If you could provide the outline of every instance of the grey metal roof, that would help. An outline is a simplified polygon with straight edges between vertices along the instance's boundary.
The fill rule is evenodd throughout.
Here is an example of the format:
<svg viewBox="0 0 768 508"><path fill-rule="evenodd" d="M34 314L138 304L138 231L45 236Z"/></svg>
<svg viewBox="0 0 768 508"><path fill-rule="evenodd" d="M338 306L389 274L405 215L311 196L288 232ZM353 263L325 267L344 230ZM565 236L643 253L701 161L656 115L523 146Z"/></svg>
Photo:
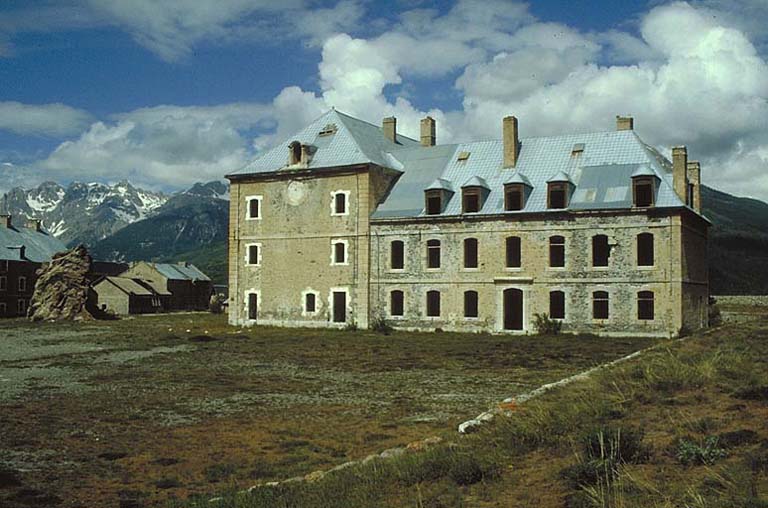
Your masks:
<svg viewBox="0 0 768 508"><path fill-rule="evenodd" d="M128 295L147 296L153 296L153 292L142 285L138 279L124 277L108 276L103 279L103 281L98 283L93 287L97 288L102 282L106 282L110 283Z"/></svg>
<svg viewBox="0 0 768 508"><path fill-rule="evenodd" d="M397 143L393 143L384 136L381 127L352 117L335 110L330 110L316 119L301 131L268 151L231 175L243 175L305 168L297 166L288 166L289 146L293 141L298 141L302 144L310 145L316 148L308 164L307 169L345 166L357 164L372 163L395 169L399 163L388 154L400 150L420 146L419 142L398 134L396 138ZM320 135L331 124L336 126L335 133Z"/></svg>
<svg viewBox="0 0 768 508"><path fill-rule="evenodd" d="M573 182L569 175L565 172L561 170L547 180L546 183L556 183L558 182L573 183Z"/></svg>
<svg viewBox="0 0 768 508"><path fill-rule="evenodd" d="M532 188L532 185L526 176L522 174L518 171L515 171L511 176L504 181L504 184L522 184Z"/></svg>
<svg viewBox="0 0 768 508"><path fill-rule="evenodd" d="M169 280L193 280L210 281L210 278L192 264L187 263L186 265L178 264L156 263L151 265L162 275Z"/></svg>
<svg viewBox="0 0 768 508"><path fill-rule="evenodd" d="M451 182L442 178L436 178L430 185L425 188L425 190L443 190L451 192L455 191Z"/></svg>
<svg viewBox="0 0 768 508"><path fill-rule="evenodd" d="M657 175L650 166L651 165L642 164L637 166L637 167L630 176L634 179L634 177L649 176L657 177Z"/></svg>
<svg viewBox="0 0 768 508"><path fill-rule="evenodd" d="M476 175L472 175L462 186L462 188L471 187L479 187L489 189L487 182L482 178Z"/></svg>
<svg viewBox="0 0 768 508"><path fill-rule="evenodd" d="M19 247L23 246L25 253L25 259L36 262L45 262L50 261L53 255L67 250L66 246L59 240L46 232L22 227L18 227L14 225L9 228L4 227L0 227L0 259L5 260L20 260L20 251Z"/></svg>

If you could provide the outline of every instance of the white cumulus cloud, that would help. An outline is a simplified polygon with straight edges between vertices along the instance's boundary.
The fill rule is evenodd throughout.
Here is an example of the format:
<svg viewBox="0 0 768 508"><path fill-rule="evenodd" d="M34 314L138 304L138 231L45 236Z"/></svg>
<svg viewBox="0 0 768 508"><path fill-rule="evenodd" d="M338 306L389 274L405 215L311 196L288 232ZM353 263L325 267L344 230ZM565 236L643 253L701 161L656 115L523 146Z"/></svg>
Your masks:
<svg viewBox="0 0 768 508"><path fill-rule="evenodd" d="M91 116L88 112L59 103L34 105L12 101L0 102L0 129L6 130L23 135L63 136L79 133L90 122Z"/></svg>

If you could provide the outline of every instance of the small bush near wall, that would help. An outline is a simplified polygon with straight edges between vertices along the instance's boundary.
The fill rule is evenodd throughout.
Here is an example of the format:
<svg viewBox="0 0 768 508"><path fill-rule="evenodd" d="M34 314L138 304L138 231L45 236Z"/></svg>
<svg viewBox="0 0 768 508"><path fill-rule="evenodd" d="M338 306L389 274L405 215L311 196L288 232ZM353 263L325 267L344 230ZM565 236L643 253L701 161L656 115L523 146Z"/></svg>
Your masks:
<svg viewBox="0 0 768 508"><path fill-rule="evenodd" d="M551 319L547 313L539 314L534 314L534 327L536 330L537 334L544 335L556 335L560 333L562 326L561 320Z"/></svg>

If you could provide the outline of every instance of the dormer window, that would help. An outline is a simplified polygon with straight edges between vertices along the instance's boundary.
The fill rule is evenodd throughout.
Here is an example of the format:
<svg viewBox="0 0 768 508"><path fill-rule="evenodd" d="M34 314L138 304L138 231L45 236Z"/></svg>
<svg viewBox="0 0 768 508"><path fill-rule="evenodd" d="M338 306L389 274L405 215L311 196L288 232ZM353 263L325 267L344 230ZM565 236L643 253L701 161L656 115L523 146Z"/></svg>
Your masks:
<svg viewBox="0 0 768 508"><path fill-rule="evenodd" d="M478 213L483 208L485 200L490 192L490 190L485 180L477 176L473 176L462 185L462 213Z"/></svg>
<svg viewBox="0 0 768 508"><path fill-rule="evenodd" d="M504 201L505 211L518 211L523 209L525 205L524 194L524 186L521 184L507 184L505 187Z"/></svg>
<svg viewBox="0 0 768 508"><path fill-rule="evenodd" d="M439 215L442 211L442 198L443 192L439 190L431 190L425 192L426 206L426 215Z"/></svg>
<svg viewBox="0 0 768 508"><path fill-rule="evenodd" d="M568 205L569 184L562 182L553 182L548 184L548 194L547 207L550 209L565 209Z"/></svg>
<svg viewBox="0 0 768 508"><path fill-rule="evenodd" d="M289 165L295 165L301 163L302 147L300 141L292 141L289 146Z"/></svg>
<svg viewBox="0 0 768 508"><path fill-rule="evenodd" d="M654 206L655 186L655 179L652 177L637 177L633 179L633 203L635 207L650 207Z"/></svg>

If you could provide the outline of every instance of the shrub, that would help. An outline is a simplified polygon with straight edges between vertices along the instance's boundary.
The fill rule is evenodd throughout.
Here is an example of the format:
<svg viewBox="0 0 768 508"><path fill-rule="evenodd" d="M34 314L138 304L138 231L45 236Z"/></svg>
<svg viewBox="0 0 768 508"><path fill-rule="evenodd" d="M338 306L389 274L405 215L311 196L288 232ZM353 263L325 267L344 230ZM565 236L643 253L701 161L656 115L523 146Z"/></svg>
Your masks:
<svg viewBox="0 0 768 508"><path fill-rule="evenodd" d="M235 465L227 463L228 464L215 464L206 468L204 473L206 480L210 483L215 483L227 479L235 473L236 469Z"/></svg>
<svg viewBox="0 0 768 508"><path fill-rule="evenodd" d="M481 481L487 476L491 476L492 470L483 466L478 459L471 455L467 454L457 454L448 471L448 475L455 484L462 486L471 485Z"/></svg>
<svg viewBox="0 0 768 508"><path fill-rule="evenodd" d="M604 427L587 435L583 440L585 455L591 459L601 459L608 458L617 462L640 463L647 458L647 450L643 444L644 434L641 429L615 427Z"/></svg>
<svg viewBox="0 0 768 508"><path fill-rule="evenodd" d="M720 309L717 304L717 300L713 297L709 297L708 314L709 327L718 326L722 323L722 318Z"/></svg>
<svg viewBox="0 0 768 508"><path fill-rule="evenodd" d="M547 313L540 314L536 313L534 316L534 327L539 335L557 335L561 331L562 325L561 320L551 319Z"/></svg>
<svg viewBox="0 0 768 508"><path fill-rule="evenodd" d="M719 447L718 438L715 436L708 436L701 442L696 442L685 438L680 440L677 446L676 457L679 462L684 465L711 465L726 456L725 450Z"/></svg>
<svg viewBox="0 0 768 508"><path fill-rule="evenodd" d="M393 329L386 321L383 317L375 317L371 324L371 330L375 332L375 333L379 333L385 335L389 335L392 333Z"/></svg>

